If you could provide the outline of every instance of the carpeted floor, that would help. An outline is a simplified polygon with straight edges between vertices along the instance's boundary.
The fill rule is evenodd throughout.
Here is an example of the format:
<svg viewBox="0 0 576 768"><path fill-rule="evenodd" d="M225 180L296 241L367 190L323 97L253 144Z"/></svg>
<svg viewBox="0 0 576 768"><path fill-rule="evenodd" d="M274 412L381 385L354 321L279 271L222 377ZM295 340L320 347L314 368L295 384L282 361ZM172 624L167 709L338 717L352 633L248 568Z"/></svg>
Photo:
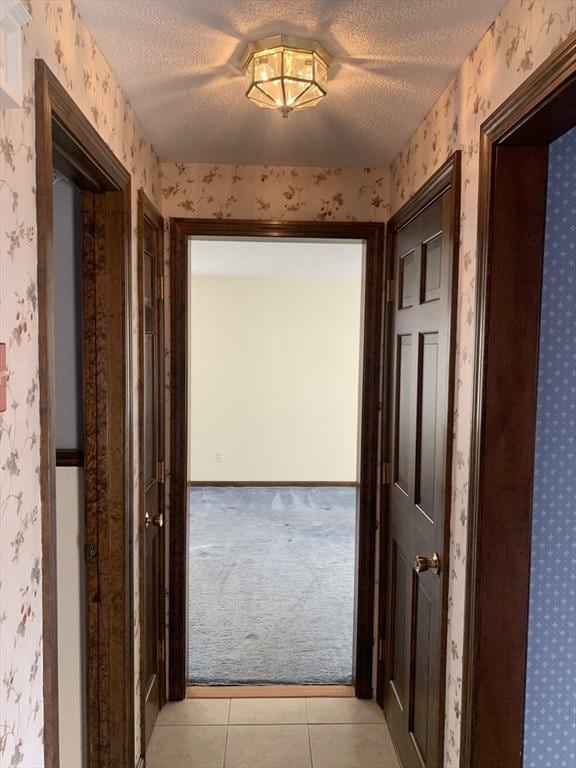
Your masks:
<svg viewBox="0 0 576 768"><path fill-rule="evenodd" d="M189 681L198 684L276 683L281 684L347 684L352 682L355 560L356 489L339 487L209 488L190 489L189 603Z"/></svg>

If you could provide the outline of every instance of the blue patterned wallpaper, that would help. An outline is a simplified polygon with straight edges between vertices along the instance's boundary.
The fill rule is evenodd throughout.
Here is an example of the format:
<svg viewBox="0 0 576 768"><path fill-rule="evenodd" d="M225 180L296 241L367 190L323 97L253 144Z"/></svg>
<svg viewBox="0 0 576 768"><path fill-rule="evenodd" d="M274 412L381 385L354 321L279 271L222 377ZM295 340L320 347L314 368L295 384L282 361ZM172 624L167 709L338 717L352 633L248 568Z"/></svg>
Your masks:
<svg viewBox="0 0 576 768"><path fill-rule="evenodd" d="M525 710L524 768L576 768L576 423L576 128L572 128L550 146L541 323L533 516L527 682Z"/></svg>

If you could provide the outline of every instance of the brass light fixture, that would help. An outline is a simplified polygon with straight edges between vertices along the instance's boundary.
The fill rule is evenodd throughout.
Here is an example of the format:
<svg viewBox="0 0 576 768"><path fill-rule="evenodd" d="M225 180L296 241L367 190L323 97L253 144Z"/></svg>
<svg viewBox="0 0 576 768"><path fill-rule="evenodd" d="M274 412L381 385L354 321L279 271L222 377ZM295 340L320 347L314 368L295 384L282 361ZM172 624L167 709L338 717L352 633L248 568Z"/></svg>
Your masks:
<svg viewBox="0 0 576 768"><path fill-rule="evenodd" d="M327 73L332 57L318 41L309 39L282 35L281 34L248 44L241 61L248 81L247 97L261 108L278 109L285 118L293 111L314 106L319 103L326 94Z"/></svg>

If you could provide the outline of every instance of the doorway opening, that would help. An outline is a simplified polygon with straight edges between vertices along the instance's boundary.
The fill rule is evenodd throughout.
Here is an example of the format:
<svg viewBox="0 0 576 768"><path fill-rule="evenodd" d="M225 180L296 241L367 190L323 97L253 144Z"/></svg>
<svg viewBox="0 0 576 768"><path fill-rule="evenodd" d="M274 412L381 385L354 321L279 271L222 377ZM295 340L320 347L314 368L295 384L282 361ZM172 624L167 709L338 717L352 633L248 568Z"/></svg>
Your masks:
<svg viewBox="0 0 576 768"><path fill-rule="evenodd" d="M354 680L355 583L360 441L361 359L363 333L365 264L363 240L345 240L202 237L189 240L189 423L188 434L189 530L188 683L195 685L352 685Z"/></svg>
<svg viewBox="0 0 576 768"><path fill-rule="evenodd" d="M201 238L267 238L364 241L363 324L362 340L357 534L354 686L332 686L338 693L327 692L325 686L236 686L240 697L300 697L346 695L351 688L358 699L372 699L374 678L378 681L377 702L395 708L389 692L409 689L410 705L388 721L396 747L414 744L414 714L417 710L419 733L429 734L427 754L430 766L441 765L444 692L442 673L448 574L445 558L447 552L450 449L451 388L454 354L454 316L460 194L460 153L456 152L393 218L386 257L383 250L384 227L378 224L327 222L277 222L171 219L171 320L170 333L171 367L169 578L169 699L176 702L186 698L237 698L231 686L188 686L188 610L196 586L189 578L189 467L188 444L190 393L191 310L189 306L190 246ZM399 531L393 520L401 519L392 496L402 491L410 502L410 518L424 513L430 526L423 532L404 530L402 545L409 560L401 578L397 579L398 546L389 546ZM398 364L398 352L409 334L413 335L414 360L409 377L405 363ZM213 444L208 455L211 470L224 468L228 454ZM380 570L377 585L375 575L377 521ZM202 485L223 492L216 478ZM408 386L410 397L399 398L404 383ZM374 666L375 633L377 637L378 664ZM378 600L378 624L375 628L375 596ZM211 345L211 355L217 355L219 345ZM426 631L435 642L425 643ZM417 664L412 650L418 646ZM432 606L426 614L425 599Z"/></svg>
<svg viewBox="0 0 576 768"><path fill-rule="evenodd" d="M56 538L58 641L58 687L59 719L68 726L59 730L60 768L72 768L86 764L87 743L86 629L84 619L86 608L84 561L85 531L83 494L84 452L82 322L83 305L82 296L82 189L63 174L55 170L53 185L54 360L55 364Z"/></svg>
<svg viewBox="0 0 576 768"><path fill-rule="evenodd" d="M380 365L382 316L383 226L378 224L298 222L282 223L172 219L171 318L172 383L171 390L171 463L169 699L184 699L189 680L200 683L353 683L358 698L372 698L372 658ZM337 348L332 350L332 373L314 388L301 386L314 362L331 343L330 326L343 321L332 305L330 323L306 338L295 331L306 326L305 311L319 308L323 278L316 259L303 256L283 260L287 274L228 275L226 280L261 286L251 298L244 292L242 310L230 295L198 298L199 285L222 283L226 275L191 275L190 256L198 246L221 250L223 260L235 259L227 244L233 239L261 265L282 265L270 249L335 248L354 250L355 320L348 332L355 357L346 376L354 407L338 406L332 390L338 390ZM345 419L348 437L339 466L318 469L334 447L328 442ZM313 654L318 651L332 657L334 669L313 670ZM242 339L241 328L254 304L261 306L260 314L252 315L251 339ZM205 407L194 409L194 400L203 390L217 395ZM282 398L283 426L272 418L275 395ZM195 342L200 352L194 360L194 333L206 329L213 337ZM254 347L265 348L265 335L272 362L257 358ZM305 430L313 436L311 454L297 437ZM222 644L210 662L208 646L219 633ZM249 665L234 678L231 671L243 654ZM325 585L316 596L332 607L312 604L320 579ZM327 618L342 646L335 652ZM284 297L274 296L272 281L284 286ZM219 257L202 257L213 272ZM231 658L225 678L221 672L227 653ZM317 414L325 402L332 402L331 411ZM235 258L242 270L250 263L246 258ZM264 592L250 584L250 571ZM249 444L253 437L255 450L250 464ZM214 596L224 597L222 610ZM309 414L298 421L300 408ZM309 639L317 632L316 649ZM304 402L303 392L308 391L310 402ZM300 296L293 292L300 280ZM194 441L194 433L206 438ZM269 657L268 670L261 665Z"/></svg>
<svg viewBox="0 0 576 768"><path fill-rule="evenodd" d="M477 320L471 460L462 724L462 768L491 764L528 768L534 765L572 763L574 736L570 687L563 683L575 625L566 601L573 572L561 564L569 562L571 499L569 488L574 436L573 401L574 176L573 166L576 113L576 35L572 35L482 124L480 140L480 205L478 223Z"/></svg>
<svg viewBox="0 0 576 768"><path fill-rule="evenodd" d="M132 564L132 424L129 403L131 389L130 176L42 60L35 61L36 150L38 259L39 369L42 535L43 642L44 668L44 760L46 767L134 765L133 583Z"/></svg>

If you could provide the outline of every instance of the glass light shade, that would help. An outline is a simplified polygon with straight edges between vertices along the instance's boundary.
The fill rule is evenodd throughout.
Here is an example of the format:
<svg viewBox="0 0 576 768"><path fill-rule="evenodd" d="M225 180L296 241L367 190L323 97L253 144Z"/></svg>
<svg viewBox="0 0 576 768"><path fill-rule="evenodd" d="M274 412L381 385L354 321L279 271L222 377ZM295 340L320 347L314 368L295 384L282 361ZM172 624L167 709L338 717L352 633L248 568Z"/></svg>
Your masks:
<svg viewBox="0 0 576 768"><path fill-rule="evenodd" d="M249 45L246 50L243 59L248 84L246 95L259 107L279 110L285 118L291 111L316 105L326 94L327 75L331 57L321 44L316 41L278 35Z"/></svg>

